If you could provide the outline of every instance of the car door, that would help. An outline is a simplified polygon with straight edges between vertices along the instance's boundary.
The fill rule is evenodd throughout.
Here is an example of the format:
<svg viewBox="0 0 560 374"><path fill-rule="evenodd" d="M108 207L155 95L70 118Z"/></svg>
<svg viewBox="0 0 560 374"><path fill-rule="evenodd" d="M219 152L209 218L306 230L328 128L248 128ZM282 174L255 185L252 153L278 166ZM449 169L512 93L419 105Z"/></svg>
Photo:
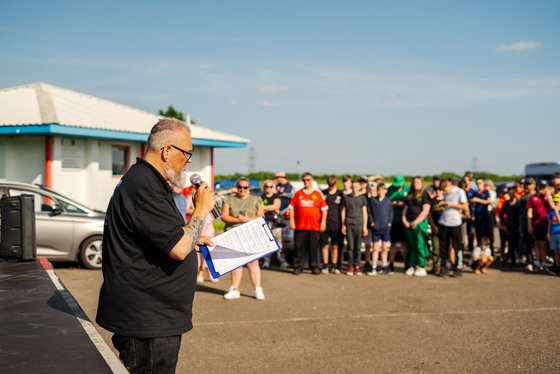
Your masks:
<svg viewBox="0 0 560 374"><path fill-rule="evenodd" d="M9 196L18 196L23 194L34 195L36 226L37 255L51 259L74 261L75 259L74 226L73 217L68 214L59 200L40 191L10 187L8 191Z"/></svg>

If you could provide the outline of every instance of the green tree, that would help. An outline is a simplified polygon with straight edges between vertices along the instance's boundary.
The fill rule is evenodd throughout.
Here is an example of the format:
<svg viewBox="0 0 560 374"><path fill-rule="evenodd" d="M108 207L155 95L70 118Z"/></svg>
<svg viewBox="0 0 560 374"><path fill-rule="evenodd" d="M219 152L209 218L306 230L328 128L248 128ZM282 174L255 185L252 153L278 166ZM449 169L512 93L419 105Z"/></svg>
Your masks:
<svg viewBox="0 0 560 374"><path fill-rule="evenodd" d="M184 112L179 112L173 108L174 107L170 105L165 113L161 108L158 113L159 115L171 118L175 118L182 121L186 121L186 119L183 113ZM196 124L194 120L191 117L191 124Z"/></svg>

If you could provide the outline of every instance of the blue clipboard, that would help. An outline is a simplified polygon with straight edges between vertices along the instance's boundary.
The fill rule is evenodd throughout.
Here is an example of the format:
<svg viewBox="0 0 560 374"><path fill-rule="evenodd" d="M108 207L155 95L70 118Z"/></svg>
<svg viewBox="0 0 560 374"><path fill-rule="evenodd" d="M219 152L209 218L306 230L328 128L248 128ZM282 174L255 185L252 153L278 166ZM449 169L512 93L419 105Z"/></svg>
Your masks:
<svg viewBox="0 0 560 374"><path fill-rule="evenodd" d="M277 241L275 240L273 235L264 217L262 217L264 222L265 223L261 225L266 234L270 241L275 243L276 248L273 250L269 250L262 254L262 256L250 260L242 263L238 266L225 272L221 273L215 270L214 264L211 253L206 245L203 245L199 247L202 254L206 262L211 274L213 278L218 278L223 275L228 273L238 268L245 266L246 264L267 256L280 250L281 248ZM244 226L247 222L243 224Z"/></svg>

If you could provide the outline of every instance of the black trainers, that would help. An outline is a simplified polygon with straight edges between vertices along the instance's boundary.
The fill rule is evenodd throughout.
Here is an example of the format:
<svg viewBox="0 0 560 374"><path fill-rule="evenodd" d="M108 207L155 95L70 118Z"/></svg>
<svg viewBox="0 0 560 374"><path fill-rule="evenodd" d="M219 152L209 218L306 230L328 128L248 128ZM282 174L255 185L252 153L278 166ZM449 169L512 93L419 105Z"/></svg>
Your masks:
<svg viewBox="0 0 560 374"><path fill-rule="evenodd" d="M295 270L294 268L293 274L296 275L300 275L302 272L302 270L298 268L296 268Z"/></svg>
<svg viewBox="0 0 560 374"><path fill-rule="evenodd" d="M388 267L388 269L391 273L394 272L394 264L395 263L391 262Z"/></svg>
<svg viewBox="0 0 560 374"><path fill-rule="evenodd" d="M458 269L454 271L452 275L449 276L453 277L461 277L462 275L462 270Z"/></svg>

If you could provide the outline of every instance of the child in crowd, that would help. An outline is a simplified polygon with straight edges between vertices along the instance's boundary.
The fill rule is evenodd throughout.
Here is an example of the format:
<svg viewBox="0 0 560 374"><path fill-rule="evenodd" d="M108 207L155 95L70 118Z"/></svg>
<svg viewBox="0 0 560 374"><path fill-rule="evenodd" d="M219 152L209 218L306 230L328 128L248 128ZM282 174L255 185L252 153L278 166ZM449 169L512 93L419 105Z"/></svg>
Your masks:
<svg viewBox="0 0 560 374"><path fill-rule="evenodd" d="M352 193L345 196L341 209L342 234L347 236L348 248L348 269L346 274L350 276L363 274L360 268L361 256L361 249L362 237L368 235L367 222L368 218L367 209L367 203L365 195L361 194L361 186L359 180L352 178Z"/></svg>
<svg viewBox="0 0 560 374"><path fill-rule="evenodd" d="M371 227L373 246L372 270L365 274L372 276L380 273L389 275L393 272L389 272L387 260L388 256L388 246L390 242L390 230L393 217L393 209L391 200L386 198L387 188L383 183L377 184L377 196L368 200L370 219L369 219ZM381 242L381 256L382 268L378 269L377 265L380 248L380 240Z"/></svg>
<svg viewBox="0 0 560 374"><path fill-rule="evenodd" d="M510 187L505 196L505 201L500 212L500 221L501 228L506 232L507 242L508 243L507 254L502 253L502 261L505 266L510 259L512 265L515 265L517 259L522 262L521 255L518 253L520 232L519 233L520 223L519 216L520 218L521 205L520 200L516 197L517 187ZM502 250L506 250L505 249L502 245Z"/></svg>
<svg viewBox="0 0 560 374"><path fill-rule="evenodd" d="M470 258L469 264L474 271L475 274L488 274L487 268L491 265L494 260L490 247L490 239L487 237L483 237L481 240L481 245L473 250L471 260Z"/></svg>
<svg viewBox="0 0 560 374"><path fill-rule="evenodd" d="M553 196L554 208L550 212L548 216L549 221L548 234L548 240L550 243L549 249L553 252L554 256L554 272L558 274L560 270L560 216L559 212L560 204L560 193L558 193Z"/></svg>

